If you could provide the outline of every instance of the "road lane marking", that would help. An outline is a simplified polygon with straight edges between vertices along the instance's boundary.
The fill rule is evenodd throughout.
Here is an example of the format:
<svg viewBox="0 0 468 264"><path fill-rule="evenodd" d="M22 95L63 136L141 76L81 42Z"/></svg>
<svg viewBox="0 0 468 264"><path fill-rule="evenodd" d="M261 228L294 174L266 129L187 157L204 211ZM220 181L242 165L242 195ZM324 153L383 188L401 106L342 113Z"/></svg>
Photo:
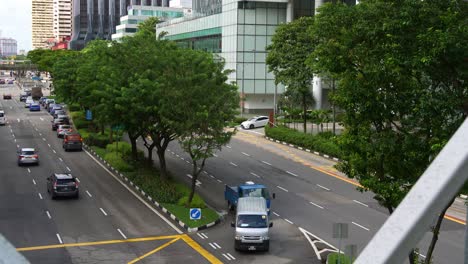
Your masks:
<svg viewBox="0 0 468 264"><path fill-rule="evenodd" d="M87 151L85 149L85 153L90 157L100 166L106 171L116 180L125 188L139 200L149 209L155 213L157 215L163 220L177 232L180 234L184 233L159 212L156 210L138 195L129 187L125 184L116 176L103 165Z"/></svg>
<svg viewBox="0 0 468 264"><path fill-rule="evenodd" d="M370 229L358 224L354 222L351 223L367 231L371 230Z"/></svg>
<svg viewBox="0 0 468 264"><path fill-rule="evenodd" d="M41 121L45 121L44 120L41 116L40 119Z"/></svg>
<svg viewBox="0 0 468 264"><path fill-rule="evenodd" d="M229 256L223 253L222 255L228 260L232 260Z"/></svg>
<svg viewBox="0 0 468 264"><path fill-rule="evenodd" d="M199 233L196 234L202 239L206 239Z"/></svg>
<svg viewBox="0 0 468 264"><path fill-rule="evenodd" d="M229 253L225 253L232 258L233 260L237 259Z"/></svg>
<svg viewBox="0 0 468 264"><path fill-rule="evenodd" d="M30 168L27 168L28 173L32 173L31 172Z"/></svg>
<svg viewBox="0 0 468 264"><path fill-rule="evenodd" d="M214 176L210 174L209 176L214 179L215 177Z"/></svg>
<svg viewBox="0 0 468 264"><path fill-rule="evenodd" d="M204 174L208 174L208 172L204 170L203 172Z"/></svg>
<svg viewBox="0 0 468 264"><path fill-rule="evenodd" d="M213 153L214 158L215 157L218 157L218 155Z"/></svg>
<svg viewBox="0 0 468 264"><path fill-rule="evenodd" d="M15 144L17 141L15 138L14 140Z"/></svg>
<svg viewBox="0 0 468 264"><path fill-rule="evenodd" d="M78 179L77 177L75 178L78 183L80 183L79 177Z"/></svg>
<svg viewBox="0 0 468 264"><path fill-rule="evenodd" d="M36 131L39 131L37 130L39 129L35 128Z"/></svg>
<svg viewBox="0 0 468 264"><path fill-rule="evenodd" d="M208 237L205 233L201 233L201 235L207 239L208 239Z"/></svg>
<svg viewBox="0 0 468 264"><path fill-rule="evenodd" d="M86 190L86 192L90 198L91 197L93 196L90 194L88 190Z"/></svg>
<svg viewBox="0 0 468 264"><path fill-rule="evenodd" d="M215 246L211 243L208 244L212 247L212 248L216 250L217 249L216 246Z"/></svg>
<svg viewBox="0 0 468 264"><path fill-rule="evenodd" d="M356 200L353 200L353 202L357 203L366 207L369 207L369 205L368 205Z"/></svg>
<svg viewBox="0 0 468 264"><path fill-rule="evenodd" d="M272 164L265 161L262 161L262 163L272 166Z"/></svg>
<svg viewBox="0 0 468 264"><path fill-rule="evenodd" d="M46 211L46 213L49 219L51 219L51 215L50 215L49 211Z"/></svg>
<svg viewBox="0 0 468 264"><path fill-rule="evenodd" d="M238 165L232 162L230 162L231 165L237 167L238 167Z"/></svg>
<svg viewBox="0 0 468 264"><path fill-rule="evenodd" d="M42 133L39 133L40 136L42 136Z"/></svg>
<svg viewBox="0 0 468 264"><path fill-rule="evenodd" d="M40 194L42 193L38 193L39 198L42 199L43 199L42 195Z"/></svg>
<svg viewBox="0 0 468 264"><path fill-rule="evenodd" d="M123 232L119 229L116 230L121 234L124 239L128 239L127 238Z"/></svg>
<svg viewBox="0 0 468 264"><path fill-rule="evenodd" d="M21 119L17 118L17 121L20 122L20 120Z"/></svg>
<svg viewBox="0 0 468 264"><path fill-rule="evenodd" d="M58 159L62 162L63 162L63 160L60 156Z"/></svg>
<svg viewBox="0 0 468 264"><path fill-rule="evenodd" d="M250 157L250 156L251 155L244 152L240 152L244 155Z"/></svg>
<svg viewBox="0 0 468 264"><path fill-rule="evenodd" d="M317 186L327 191L330 191L330 189L318 184L317 185Z"/></svg>
<svg viewBox="0 0 468 264"><path fill-rule="evenodd" d="M287 219L283 219L290 224L294 225L292 224L295 224L291 221Z"/></svg>
<svg viewBox="0 0 468 264"><path fill-rule="evenodd" d="M20 147L17 143L17 148L19 148Z"/></svg>
<svg viewBox="0 0 468 264"><path fill-rule="evenodd" d="M34 185L36 185L36 183L34 179L32 179Z"/></svg>
<svg viewBox="0 0 468 264"><path fill-rule="evenodd" d="M424 258L426 258L426 256L421 254L417 252L415 252L415 253Z"/></svg>
<svg viewBox="0 0 468 264"><path fill-rule="evenodd" d="M52 147L51 146L48 142L48 147Z"/></svg>
<svg viewBox="0 0 468 264"><path fill-rule="evenodd" d="M286 173L291 175L295 177L298 177L298 175L288 171L286 171Z"/></svg>
<svg viewBox="0 0 468 264"><path fill-rule="evenodd" d="M177 153L176 156L176 157L180 157Z"/></svg>
<svg viewBox="0 0 468 264"><path fill-rule="evenodd" d="M229 145L226 145L227 148L231 149L233 148Z"/></svg>
<svg viewBox="0 0 468 264"><path fill-rule="evenodd" d="M52 151L55 153L57 152L53 149Z"/></svg>
<svg viewBox="0 0 468 264"><path fill-rule="evenodd" d="M106 216L107 216L107 214L102 207L101 209L100 207L101 212Z"/></svg>
<svg viewBox="0 0 468 264"><path fill-rule="evenodd" d="M58 239L60 244L63 244L63 242L59 234L57 233L56 235Z"/></svg>
<svg viewBox="0 0 468 264"><path fill-rule="evenodd" d="M280 216L278 213L274 212L272 213L278 217Z"/></svg>
<svg viewBox="0 0 468 264"><path fill-rule="evenodd" d="M222 181L218 179L216 180L220 183L222 183Z"/></svg>
<svg viewBox="0 0 468 264"><path fill-rule="evenodd" d="M90 246L103 245L123 243L127 243L142 242L149 241L164 240L177 238L182 235L170 235L168 236L157 236L137 238L133 238L125 240L122 239L118 240L110 240L90 242L71 243L67 244L57 244L41 246L26 247L20 248L15 248L19 252L32 251L50 249L62 248L73 247L81 247Z"/></svg>
<svg viewBox="0 0 468 264"><path fill-rule="evenodd" d="M252 172L250 172L250 174L258 178L259 178L261 177L256 174Z"/></svg>
<svg viewBox="0 0 468 264"><path fill-rule="evenodd" d="M71 170L67 165L66 169L71 172Z"/></svg>
<svg viewBox="0 0 468 264"><path fill-rule="evenodd" d="M190 237L186 234L182 234L184 235L181 235L181 239L196 251L208 260L210 263L215 264L222 264L222 262L217 258L202 247Z"/></svg>
<svg viewBox="0 0 468 264"><path fill-rule="evenodd" d="M312 202L308 202L311 204L321 209L325 209L323 207L319 205Z"/></svg>
<svg viewBox="0 0 468 264"><path fill-rule="evenodd" d="M46 141L46 139L44 138L41 139L44 141Z"/></svg>
<svg viewBox="0 0 468 264"><path fill-rule="evenodd" d="M185 158L181 157L181 160L184 160L185 162Z"/></svg>
<svg viewBox="0 0 468 264"><path fill-rule="evenodd" d="M215 242L212 243L219 249L221 249L221 246L220 246Z"/></svg>
<svg viewBox="0 0 468 264"><path fill-rule="evenodd" d="M288 190L280 186L278 186L276 187L286 192L288 192Z"/></svg>
<svg viewBox="0 0 468 264"><path fill-rule="evenodd" d="M155 249L150 251L143 255L134 259L127 263L129 264L133 264L139 261L140 260L144 259L144 258L153 254L159 251L172 244L180 239L181 238L176 238L160 246Z"/></svg>

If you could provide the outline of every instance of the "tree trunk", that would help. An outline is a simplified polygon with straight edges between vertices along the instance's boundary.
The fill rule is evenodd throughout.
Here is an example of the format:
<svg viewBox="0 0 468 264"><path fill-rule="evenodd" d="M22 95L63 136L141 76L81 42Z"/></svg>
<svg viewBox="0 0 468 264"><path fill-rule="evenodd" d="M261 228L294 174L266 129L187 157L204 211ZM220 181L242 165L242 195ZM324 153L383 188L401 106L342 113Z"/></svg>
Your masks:
<svg viewBox="0 0 468 264"><path fill-rule="evenodd" d="M450 201L443 209L437 220L436 226L432 228L433 236L426 255L425 264L427 264L431 263L431 260L434 249L437 242L441 225L446 212L450 206L451 206L455 199L455 197L453 197Z"/></svg>
<svg viewBox="0 0 468 264"><path fill-rule="evenodd" d="M333 134L336 135L336 112L335 105L332 101L332 111L333 125L332 130L333 128ZM332 79L332 93L334 93L335 89L335 81L336 80Z"/></svg>
<svg viewBox="0 0 468 264"><path fill-rule="evenodd" d="M160 175L162 179L166 179L168 178L166 165L165 156L165 148L157 147L157 152L159 160L160 168Z"/></svg>
<svg viewBox="0 0 468 264"><path fill-rule="evenodd" d="M135 135L128 134L131 145L132 157L133 157L135 161L136 160L138 159L137 146L136 139L137 141L138 135L135 136Z"/></svg>
<svg viewBox="0 0 468 264"><path fill-rule="evenodd" d="M147 147L148 153L148 164L151 165L153 161L153 150L155 146L154 142L153 144L152 144Z"/></svg>
<svg viewBox="0 0 468 264"><path fill-rule="evenodd" d="M113 141L113 136L114 132L111 128L109 136L110 142L112 145Z"/></svg>
<svg viewBox="0 0 468 264"><path fill-rule="evenodd" d="M307 110L306 99L306 95L304 92L303 97L303 103L302 101L303 105L303 133L305 134L307 131L307 116L306 118Z"/></svg>
<svg viewBox="0 0 468 264"><path fill-rule="evenodd" d="M197 166L196 162L193 162L192 167L192 178L191 187L191 191L188 198L187 202L186 207L189 208L194 196L196 187L196 182L198 177Z"/></svg>

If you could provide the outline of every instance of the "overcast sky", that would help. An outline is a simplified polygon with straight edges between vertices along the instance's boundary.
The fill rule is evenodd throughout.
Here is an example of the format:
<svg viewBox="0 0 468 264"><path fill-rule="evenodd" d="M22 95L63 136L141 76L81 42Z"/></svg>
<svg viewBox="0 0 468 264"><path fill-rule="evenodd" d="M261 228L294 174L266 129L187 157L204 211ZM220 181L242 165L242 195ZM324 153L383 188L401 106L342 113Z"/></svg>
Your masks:
<svg viewBox="0 0 468 264"><path fill-rule="evenodd" d="M0 0L0 29L2 37L10 37L17 40L18 46L18 50L23 49L27 51L32 49L32 20L31 16L32 12L31 9L32 3L31 5L32 0Z"/></svg>

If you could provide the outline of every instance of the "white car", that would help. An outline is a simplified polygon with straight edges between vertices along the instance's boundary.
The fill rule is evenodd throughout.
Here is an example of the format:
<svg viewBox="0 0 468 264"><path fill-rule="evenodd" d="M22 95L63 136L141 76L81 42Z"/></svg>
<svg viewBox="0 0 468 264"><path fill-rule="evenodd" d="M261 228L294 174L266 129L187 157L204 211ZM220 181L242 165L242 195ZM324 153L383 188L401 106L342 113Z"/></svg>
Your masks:
<svg viewBox="0 0 468 264"><path fill-rule="evenodd" d="M269 120L269 117L265 116L255 116L241 123L241 127L244 129L252 129L258 127L262 127L268 124Z"/></svg>
<svg viewBox="0 0 468 264"><path fill-rule="evenodd" d="M26 98L25 107L28 108L29 108L31 104L35 103L34 102L34 101L31 97L31 100L29 97L27 100Z"/></svg>

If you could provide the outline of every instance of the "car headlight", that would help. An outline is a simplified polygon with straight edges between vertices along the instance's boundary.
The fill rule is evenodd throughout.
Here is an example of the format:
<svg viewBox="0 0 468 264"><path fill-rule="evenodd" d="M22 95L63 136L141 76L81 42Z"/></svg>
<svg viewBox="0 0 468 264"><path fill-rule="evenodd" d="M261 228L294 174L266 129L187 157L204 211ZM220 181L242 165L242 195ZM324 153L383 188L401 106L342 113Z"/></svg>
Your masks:
<svg viewBox="0 0 468 264"><path fill-rule="evenodd" d="M236 235L235 238L235 240L241 240L242 238L242 236Z"/></svg>
<svg viewBox="0 0 468 264"><path fill-rule="evenodd" d="M269 236L263 236L262 235L261 240L269 240Z"/></svg>

